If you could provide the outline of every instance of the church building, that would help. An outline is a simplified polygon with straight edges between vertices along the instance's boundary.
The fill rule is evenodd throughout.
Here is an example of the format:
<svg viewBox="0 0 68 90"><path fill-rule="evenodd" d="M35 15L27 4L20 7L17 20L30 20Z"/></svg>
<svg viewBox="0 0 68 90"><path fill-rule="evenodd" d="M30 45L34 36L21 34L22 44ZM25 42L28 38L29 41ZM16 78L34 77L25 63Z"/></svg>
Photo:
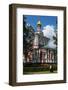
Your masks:
<svg viewBox="0 0 68 90"><path fill-rule="evenodd" d="M31 59L29 58L27 58L31 60L26 60L28 61L26 62L35 63L57 63L57 48L51 48L48 46L49 38L48 39L45 35L45 38L41 29L42 25L42 24L40 20L38 20L37 25L37 29L35 33L34 31L34 35L33 46L32 51L30 55L31 57Z"/></svg>
<svg viewBox="0 0 68 90"><path fill-rule="evenodd" d="M35 32L35 36L33 44L33 55L32 62L35 63L57 63L57 58L56 54L57 56L57 52L56 48L52 48L48 47L48 44L47 46L49 39L50 38L44 37L43 33L41 29L42 23L41 25L40 19L37 23L37 31Z"/></svg>

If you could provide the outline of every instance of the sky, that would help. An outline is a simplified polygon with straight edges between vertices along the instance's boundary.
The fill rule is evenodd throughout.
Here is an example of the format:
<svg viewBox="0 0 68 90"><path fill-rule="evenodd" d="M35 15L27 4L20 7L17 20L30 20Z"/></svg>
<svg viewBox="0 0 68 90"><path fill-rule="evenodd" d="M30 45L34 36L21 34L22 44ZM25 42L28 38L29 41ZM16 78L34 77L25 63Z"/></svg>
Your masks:
<svg viewBox="0 0 68 90"><path fill-rule="evenodd" d="M44 27L48 25L53 26L54 26L55 29L57 26L57 16L43 16L31 15L24 15L26 16L26 20L27 24L30 24L34 29L35 32L37 29L37 24L38 20L40 20L42 24L41 30L43 30Z"/></svg>

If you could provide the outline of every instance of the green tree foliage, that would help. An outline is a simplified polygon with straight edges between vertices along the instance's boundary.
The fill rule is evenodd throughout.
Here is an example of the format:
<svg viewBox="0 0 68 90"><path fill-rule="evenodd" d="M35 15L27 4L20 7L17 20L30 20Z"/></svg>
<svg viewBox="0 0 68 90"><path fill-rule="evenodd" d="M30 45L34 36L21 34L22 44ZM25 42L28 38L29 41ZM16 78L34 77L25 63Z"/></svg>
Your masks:
<svg viewBox="0 0 68 90"><path fill-rule="evenodd" d="M32 49L33 42L34 36L34 30L32 26L31 25L27 25L26 21L27 19L24 15L23 17L23 51L24 55L27 55L28 51L31 51Z"/></svg>
<svg viewBox="0 0 68 90"><path fill-rule="evenodd" d="M56 36L53 36L54 41L55 40L54 44L58 45L57 44L57 32L55 32L56 34Z"/></svg>

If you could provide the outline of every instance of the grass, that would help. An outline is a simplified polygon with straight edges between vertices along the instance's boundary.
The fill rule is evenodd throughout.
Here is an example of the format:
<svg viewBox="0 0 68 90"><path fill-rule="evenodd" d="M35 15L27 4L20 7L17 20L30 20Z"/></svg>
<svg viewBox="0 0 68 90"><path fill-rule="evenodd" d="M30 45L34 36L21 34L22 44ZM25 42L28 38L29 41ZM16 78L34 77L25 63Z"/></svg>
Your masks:
<svg viewBox="0 0 68 90"><path fill-rule="evenodd" d="M46 74L53 73L57 73L57 69L53 70L53 72L50 72L49 68L43 68L39 67L41 68L35 67L24 67L23 72L23 74Z"/></svg>
<svg viewBox="0 0 68 90"><path fill-rule="evenodd" d="M23 64L23 74L27 74L25 75L30 74L44 74L57 73L57 65L55 64L44 64L46 63L42 64L40 64L34 63L36 64L28 63L30 64L26 63L28 64ZM50 65L54 66L52 67L54 68L50 69Z"/></svg>
<svg viewBox="0 0 68 90"><path fill-rule="evenodd" d="M57 71L49 72L51 71L40 71L36 72L24 72L24 74L48 74L57 73Z"/></svg>

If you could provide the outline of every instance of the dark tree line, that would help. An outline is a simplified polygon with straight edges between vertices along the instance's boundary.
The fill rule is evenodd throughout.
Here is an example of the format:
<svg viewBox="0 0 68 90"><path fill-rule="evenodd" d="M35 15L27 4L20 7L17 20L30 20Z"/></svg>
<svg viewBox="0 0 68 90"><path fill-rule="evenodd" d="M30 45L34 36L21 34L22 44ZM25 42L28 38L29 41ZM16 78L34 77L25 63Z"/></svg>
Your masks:
<svg viewBox="0 0 68 90"><path fill-rule="evenodd" d="M57 32L55 32L56 34L56 36L53 36L54 42L55 40L54 44L57 45Z"/></svg>
<svg viewBox="0 0 68 90"><path fill-rule="evenodd" d="M32 26L31 25L27 25L27 21L26 23L27 18L24 16L23 17L23 52L26 58L28 53L28 52L32 50L33 43L34 37L34 30Z"/></svg>

